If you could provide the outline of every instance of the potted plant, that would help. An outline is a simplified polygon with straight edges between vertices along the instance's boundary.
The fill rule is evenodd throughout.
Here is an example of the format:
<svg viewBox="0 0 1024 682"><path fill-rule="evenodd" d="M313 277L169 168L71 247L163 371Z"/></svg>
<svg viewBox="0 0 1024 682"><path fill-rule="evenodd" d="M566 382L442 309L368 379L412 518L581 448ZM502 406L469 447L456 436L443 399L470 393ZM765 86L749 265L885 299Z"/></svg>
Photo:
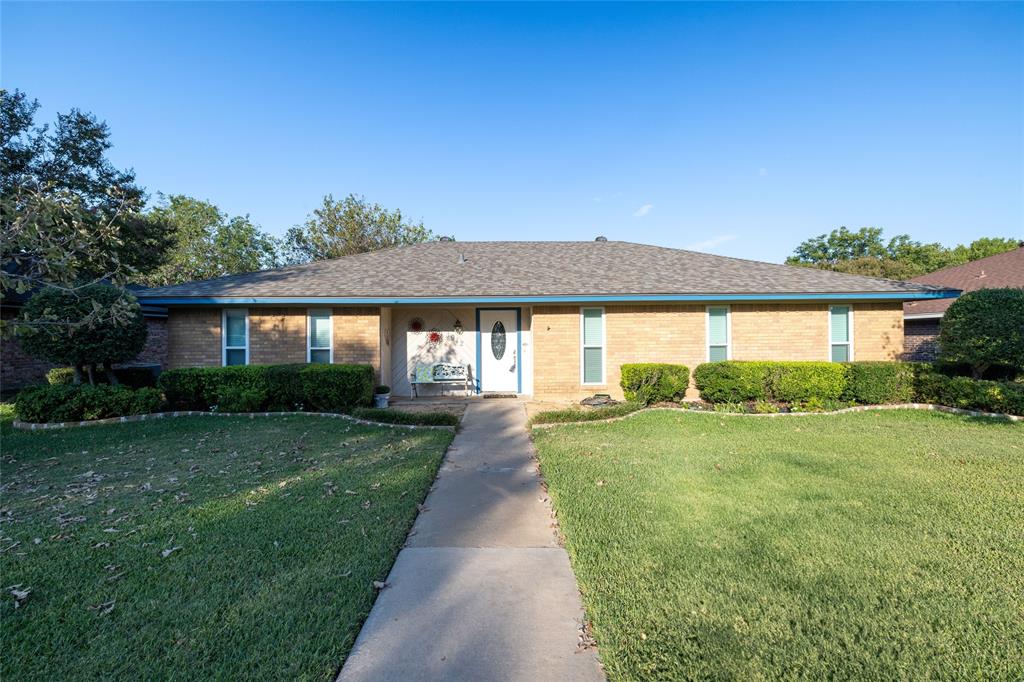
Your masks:
<svg viewBox="0 0 1024 682"><path fill-rule="evenodd" d="M388 407L390 396L390 387L386 385L379 385L374 388L374 406L378 408L384 408Z"/></svg>

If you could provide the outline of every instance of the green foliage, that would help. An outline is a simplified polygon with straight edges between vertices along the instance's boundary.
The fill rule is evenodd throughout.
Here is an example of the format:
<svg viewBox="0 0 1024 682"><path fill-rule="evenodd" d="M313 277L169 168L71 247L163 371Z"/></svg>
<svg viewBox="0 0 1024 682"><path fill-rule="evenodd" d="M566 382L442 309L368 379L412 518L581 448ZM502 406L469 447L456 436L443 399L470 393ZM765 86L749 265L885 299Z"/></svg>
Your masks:
<svg viewBox="0 0 1024 682"><path fill-rule="evenodd" d="M847 382L842 398L862 404L887 404L912 402L914 398L914 380L916 366L912 363L884 362L847 362Z"/></svg>
<svg viewBox="0 0 1024 682"><path fill-rule="evenodd" d="M139 305L134 296L120 288L108 285L97 284L84 287L76 291L67 291L51 288L45 289L34 295L23 308L23 316L37 325L36 330L22 339L22 347L30 356L50 362L75 366L92 366L123 362L133 358L143 349L147 335L147 328ZM91 317L97 310L121 310L115 317Z"/></svg>
<svg viewBox="0 0 1024 682"><path fill-rule="evenodd" d="M915 378L915 393L918 402L936 404L959 408L1024 416L1024 383L981 380L968 377L951 377L937 371L926 365L920 365Z"/></svg>
<svg viewBox="0 0 1024 682"><path fill-rule="evenodd" d="M1024 370L1024 289L994 288L968 292L952 303L941 321L939 338L940 360L949 363L962 363L971 366L975 378L980 378L988 367L999 365L1009 366L1019 372Z"/></svg>
<svg viewBox="0 0 1024 682"><path fill-rule="evenodd" d="M371 204L363 197L352 194L337 202L332 195L325 196L321 207L315 210L303 225L297 225L288 230L283 247L285 261L291 264L298 264L334 258L403 245L425 242L434 239L435 235L421 223L408 222L399 210L391 211L377 204Z"/></svg>
<svg viewBox="0 0 1024 682"><path fill-rule="evenodd" d="M319 364L301 365L256 365L206 368L185 368L166 371L160 375L159 386L163 389L169 405L174 409L207 411L214 408L223 412L248 411L288 411L299 410L333 412L346 412L356 407L367 406L372 402L373 370L369 365Z"/></svg>
<svg viewBox="0 0 1024 682"><path fill-rule="evenodd" d="M604 407L583 409L574 408L541 412L534 415L530 420L530 424L563 423L569 423L587 421L595 421L624 416L644 408L644 404L629 402Z"/></svg>
<svg viewBox="0 0 1024 682"><path fill-rule="evenodd" d="M117 383L132 388L155 387L157 382L154 372L149 367L122 367L113 370ZM48 383L52 385L70 385L74 383L74 368L66 367L58 367L50 370L46 376ZM97 376L98 382L109 383L108 376L104 373Z"/></svg>
<svg viewBox="0 0 1024 682"><path fill-rule="evenodd" d="M311 364L300 371L303 389L303 399L308 409L327 412L345 412L355 407L371 405L374 382L373 368L368 365L339 365Z"/></svg>
<svg viewBox="0 0 1024 682"><path fill-rule="evenodd" d="M683 400L689 383L689 369L682 365L654 363L638 363L621 365L621 378L620 383L627 401L641 403L647 405L658 402L679 402Z"/></svg>
<svg viewBox="0 0 1024 682"><path fill-rule="evenodd" d="M46 377L48 385L70 385L74 383L75 373L74 368L68 367L55 367L47 372Z"/></svg>
<svg viewBox="0 0 1024 682"><path fill-rule="evenodd" d="M161 286L193 280L206 279L276 267L278 263L278 241L252 223L247 216L229 217L213 204L183 195L171 195L147 214L149 219L165 224L176 237L165 265L141 278L142 282L150 286Z"/></svg>
<svg viewBox="0 0 1024 682"><path fill-rule="evenodd" d="M882 236L883 229L875 227L863 227L854 232L844 226L829 233L806 240L796 247L793 255L786 260L786 264L809 266L854 274L895 279L907 279L940 269L1010 250L1018 246L1018 240L1009 238L981 238L969 244L948 248L939 243L923 243L913 240L906 234L897 235L885 243Z"/></svg>
<svg viewBox="0 0 1024 682"><path fill-rule="evenodd" d="M842 395L847 383L847 368L845 364L826 362L814 362L724 361L702 364L695 370L695 382L704 400L714 403L758 401L777 401L795 403L813 399L826 400L838 400Z"/></svg>
<svg viewBox="0 0 1024 682"><path fill-rule="evenodd" d="M63 284L79 284L75 277L65 277L63 271L74 270L87 279L112 278L154 268L161 262L172 237L164 227L139 214L145 199L144 190L136 184L133 171L116 169L105 155L111 146L109 128L92 114L74 109L65 114L58 114L55 126L36 126L34 120L40 104L19 91L0 90L0 193L3 197L4 266L8 273L26 277L34 283L40 280ZM17 267L10 269L7 256L17 254Z"/></svg>
<svg viewBox="0 0 1024 682"><path fill-rule="evenodd" d="M767 387L767 362L757 362L723 361L701 364L694 370L694 380L703 400L714 403L768 400Z"/></svg>
<svg viewBox="0 0 1024 682"><path fill-rule="evenodd" d="M352 416L357 418L375 422L407 425L456 426L460 423L460 417L454 413L440 411L434 412L406 412L398 410L382 408L372 408L360 407L351 411Z"/></svg>
<svg viewBox="0 0 1024 682"><path fill-rule="evenodd" d="M151 413L159 411L163 401L160 391L154 388L131 389L124 386L100 385L44 385L27 388L19 392L15 400L15 412L20 420L34 423L76 421L85 421L113 417Z"/></svg>

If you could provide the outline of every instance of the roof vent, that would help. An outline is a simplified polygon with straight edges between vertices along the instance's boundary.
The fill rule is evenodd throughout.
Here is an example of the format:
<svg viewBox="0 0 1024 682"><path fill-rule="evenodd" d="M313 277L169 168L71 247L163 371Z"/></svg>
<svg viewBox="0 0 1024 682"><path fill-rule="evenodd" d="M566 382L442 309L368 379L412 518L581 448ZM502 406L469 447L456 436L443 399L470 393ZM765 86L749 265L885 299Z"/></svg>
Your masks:
<svg viewBox="0 0 1024 682"><path fill-rule="evenodd" d="M467 261L463 253L460 253L458 259L458 264L465 264Z"/></svg>
<svg viewBox="0 0 1024 682"><path fill-rule="evenodd" d="M445 235L443 235L439 237L438 241L443 242L449 242L453 241L452 237Z"/></svg>
<svg viewBox="0 0 1024 682"><path fill-rule="evenodd" d="M595 238L596 243L597 242L606 242L608 241L606 237L602 235L600 235Z"/></svg>

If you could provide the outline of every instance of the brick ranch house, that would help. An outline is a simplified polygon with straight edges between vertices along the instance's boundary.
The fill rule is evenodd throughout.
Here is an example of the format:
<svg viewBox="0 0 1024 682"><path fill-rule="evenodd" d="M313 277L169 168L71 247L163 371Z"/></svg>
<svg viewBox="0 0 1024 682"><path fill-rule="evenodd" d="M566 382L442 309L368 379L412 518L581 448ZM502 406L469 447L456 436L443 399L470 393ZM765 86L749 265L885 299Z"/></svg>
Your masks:
<svg viewBox="0 0 1024 682"><path fill-rule="evenodd" d="M965 291L973 291L986 288L1024 288L1024 241L1018 248L957 266L948 267L913 279L914 283L953 288ZM935 300L914 300L904 303L905 352L904 359L918 361L932 361L937 358L939 325L952 300L939 299Z"/></svg>
<svg viewBox="0 0 1024 682"><path fill-rule="evenodd" d="M402 397L411 393L410 377L418 367L441 361L468 366L473 391L578 399L599 392L621 397L619 369L623 363L652 362L682 363L692 368L710 360L897 360L903 352L903 302L956 297L956 290L601 239L591 242L475 242L435 241L296 266L139 291L143 304L167 307L167 367L320 362L372 364L380 380Z"/></svg>

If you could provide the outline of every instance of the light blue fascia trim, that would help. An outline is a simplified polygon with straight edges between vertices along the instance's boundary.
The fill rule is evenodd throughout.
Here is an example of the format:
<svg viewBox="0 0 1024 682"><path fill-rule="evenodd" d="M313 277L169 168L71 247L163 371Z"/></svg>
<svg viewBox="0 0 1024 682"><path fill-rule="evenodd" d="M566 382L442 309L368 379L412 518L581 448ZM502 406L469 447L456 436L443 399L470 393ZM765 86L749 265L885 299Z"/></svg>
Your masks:
<svg viewBox="0 0 1024 682"><path fill-rule="evenodd" d="M471 304L528 303L532 304L642 302L698 301L703 302L747 301L840 300L922 300L956 298L960 293L959 289L942 291L912 292L826 293L790 294L714 294L616 295L455 297L392 298L384 297L157 297L138 296L139 300L148 305L272 305L293 304L316 305L406 305L429 304Z"/></svg>

